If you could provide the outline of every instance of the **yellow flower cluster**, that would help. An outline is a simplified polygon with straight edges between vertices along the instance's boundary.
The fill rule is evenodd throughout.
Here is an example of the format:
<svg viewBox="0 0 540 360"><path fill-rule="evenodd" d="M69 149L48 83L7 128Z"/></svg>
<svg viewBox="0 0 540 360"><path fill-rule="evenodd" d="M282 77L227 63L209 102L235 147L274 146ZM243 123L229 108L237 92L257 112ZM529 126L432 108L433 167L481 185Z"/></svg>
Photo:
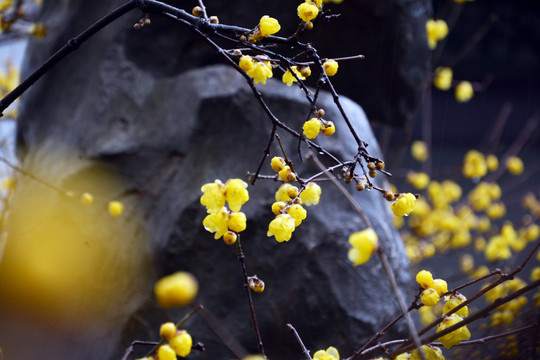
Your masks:
<svg viewBox="0 0 540 360"><path fill-rule="evenodd" d="M352 262L354 266L358 266L367 262L378 248L378 237L375 231L371 228L368 228L361 231L353 233L349 237L348 241L352 247L348 253L348 259Z"/></svg>
<svg viewBox="0 0 540 360"><path fill-rule="evenodd" d="M476 179L481 178L486 175L488 170L488 166L486 158L483 154L475 150L471 150L466 153L464 160L463 171L463 175L467 178L472 178Z"/></svg>
<svg viewBox="0 0 540 360"><path fill-rule="evenodd" d="M395 216L402 217L400 216L408 215L413 212L416 200L416 198L413 194L409 193L403 193L398 196L395 202L391 203L391 208Z"/></svg>
<svg viewBox="0 0 540 360"><path fill-rule="evenodd" d="M160 330L160 336L165 342L158 347L157 354L157 359L162 360L176 360L177 356L186 357L191 353L193 342L191 335L185 330L179 330L174 323L168 322L161 325ZM153 357L140 359L142 360L154 360Z"/></svg>
<svg viewBox="0 0 540 360"><path fill-rule="evenodd" d="M333 347L330 347L325 350L319 350L314 353L313 360L339 360L340 358L339 354L337 349Z"/></svg>
<svg viewBox="0 0 540 360"><path fill-rule="evenodd" d="M496 327L494 326L508 325L512 323L516 317L521 314L522 308L528 303L528 299L524 294L500 306L492 315L490 321L490 325ZM485 298L488 303L492 303L499 298L509 295L509 293L516 291L527 285L521 278L516 277L516 278L505 282L492 289L484 295Z"/></svg>
<svg viewBox="0 0 540 360"><path fill-rule="evenodd" d="M287 86L291 86L293 82L297 82L297 79L304 80L307 78L297 69L297 66L291 66L291 68L296 76L297 78L294 77L292 73L291 73L288 68L284 74L283 74L282 78L283 84L284 82Z"/></svg>
<svg viewBox="0 0 540 360"><path fill-rule="evenodd" d="M162 278L157 281L154 287L154 293L159 305L164 308L181 307L190 304L196 296L198 292L198 283L195 277L191 274L187 272L177 272Z"/></svg>
<svg viewBox="0 0 540 360"><path fill-rule="evenodd" d="M239 63L239 67L243 70L254 80L255 84L261 83L266 84L267 79L273 77L272 66L270 61L268 57L259 55L254 58L248 55L245 55L240 58Z"/></svg>
<svg viewBox="0 0 540 360"><path fill-rule="evenodd" d="M421 296L421 301L424 305L429 306L434 306L439 300L442 295L447 292L447 284L445 280L441 279L433 279L431 272L423 270L417 274L416 279L418 283L424 290Z"/></svg>
<svg viewBox="0 0 540 360"><path fill-rule="evenodd" d="M285 160L281 157L273 157L271 161L271 166L273 170L277 172L280 179L285 182L290 182L296 180L296 175L293 171L290 166L286 164Z"/></svg>
<svg viewBox="0 0 540 360"><path fill-rule="evenodd" d="M334 123L331 121L325 120L321 118L312 118L305 122L303 126L303 134L309 139L315 139L321 131L324 136L330 136L334 134L336 129Z"/></svg>
<svg viewBox="0 0 540 360"><path fill-rule="evenodd" d="M200 199L201 204L206 206L208 214L203 221L203 225L208 232L215 233L214 238L218 239L222 237L225 243L232 244L237 240L237 233L246 230L246 217L244 213L240 212L241 206L249 200L249 194L247 190L247 183L239 179L230 179L224 184L218 179L213 183L209 183L202 186L201 190L203 194ZM229 204L230 212L225 206L226 201Z"/></svg>
<svg viewBox="0 0 540 360"><path fill-rule="evenodd" d="M426 30L428 42L429 49L435 49L439 41L445 38L448 34L449 29L447 24L444 20L438 19L440 20L429 19L426 24Z"/></svg>
<svg viewBox="0 0 540 360"><path fill-rule="evenodd" d="M483 211L488 209L492 205L494 201L500 199L502 191L498 184L485 182L480 182L470 191L468 195L468 199L472 207L476 211Z"/></svg>
<svg viewBox="0 0 540 360"><path fill-rule="evenodd" d="M302 204L308 206L318 204L321 192L320 186L315 183L308 183L301 193L298 188L285 182L277 191L275 197L276 201L272 206L272 212L277 216L269 223L269 228L267 232L267 236L274 236L278 242L289 241L292 236L292 232L298 227L307 216L307 211L303 208ZM272 161L273 164L282 163L279 157L275 157Z"/></svg>
<svg viewBox="0 0 540 360"><path fill-rule="evenodd" d="M530 241L535 241L538 237L538 231L539 233L538 225L533 224L517 232L514 228L511 222L507 221L501 228L500 233L490 237L485 248L485 253L486 259L490 261L503 260L510 258L512 255L512 251L519 252L523 250Z"/></svg>
<svg viewBox="0 0 540 360"><path fill-rule="evenodd" d="M433 279L431 272L422 269L416 276L416 280L424 290L421 296L421 301L425 306L432 307L436 305L442 295L447 292L447 282L441 279ZM446 348L449 348L460 343L462 340L466 340L470 338L470 333L466 326L464 326L448 334L443 336L439 339ZM457 323L469 315L468 307L464 306L454 313L449 316L445 316L443 320L438 326L437 331L438 332ZM444 297L445 303L443 310L444 314L448 313L467 300L461 293L454 293ZM435 320L435 315L429 310L425 310L420 313L424 313L424 317L429 316L428 320Z"/></svg>

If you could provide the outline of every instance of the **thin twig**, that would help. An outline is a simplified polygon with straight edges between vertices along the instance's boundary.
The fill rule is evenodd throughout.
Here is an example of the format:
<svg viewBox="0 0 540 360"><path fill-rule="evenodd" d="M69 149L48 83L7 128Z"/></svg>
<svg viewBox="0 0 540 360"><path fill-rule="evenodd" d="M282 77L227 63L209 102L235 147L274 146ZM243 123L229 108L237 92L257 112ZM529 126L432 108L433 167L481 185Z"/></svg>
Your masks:
<svg viewBox="0 0 540 360"><path fill-rule="evenodd" d="M155 346L159 344L158 342L152 341L144 341L134 340L126 350L121 360L127 360L132 353L133 353L134 349L135 346L140 345Z"/></svg>
<svg viewBox="0 0 540 360"><path fill-rule="evenodd" d="M298 333L294 327L290 324L286 324L286 325L293 333L301 348L303 353L305 356L307 360L312 360L309 351L305 346Z"/></svg>
<svg viewBox="0 0 540 360"><path fill-rule="evenodd" d="M248 274L246 269L245 260L244 254L241 245L240 236L239 233L236 242L237 244L238 258L241 264L243 276L244 286L249 304L250 312L257 341L259 350L265 359L266 357L265 352L257 321L249 284Z"/></svg>
<svg viewBox="0 0 540 360"><path fill-rule="evenodd" d="M109 14L102 18L75 37L69 40L66 44L30 75L18 86L1 100L0 101L0 118L4 110L13 102L25 92L38 80L53 67L71 53L77 49L87 40L102 29L128 12L136 8L136 1L132 0L114 10Z"/></svg>

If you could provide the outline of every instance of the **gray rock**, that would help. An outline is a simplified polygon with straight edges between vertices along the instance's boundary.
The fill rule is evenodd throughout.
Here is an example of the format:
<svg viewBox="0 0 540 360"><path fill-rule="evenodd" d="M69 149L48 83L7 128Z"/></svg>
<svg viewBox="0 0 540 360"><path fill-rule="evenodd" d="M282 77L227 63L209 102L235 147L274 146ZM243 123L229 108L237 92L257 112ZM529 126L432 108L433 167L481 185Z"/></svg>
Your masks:
<svg viewBox="0 0 540 360"><path fill-rule="evenodd" d="M241 176L259 166L272 125L257 103L243 77L229 67L215 66L181 73L165 72L166 65L146 54L147 69L140 65L129 48L127 27L132 19L122 20L84 46L43 79L24 97L18 134L22 166L57 186L78 192L87 191L84 180L91 175L100 178L114 172L123 179L114 186L94 190L104 199L121 199L129 210L114 227L127 228L134 241L145 242L132 268L147 271L126 274L125 303L113 302L106 312L100 333L81 331L78 320L74 319L70 342L59 344L58 336L50 335L52 341L41 341L40 355L52 354L59 359L72 357L75 347L78 359L117 359L132 339L156 338L157 326L165 317L152 300L151 287L156 277L180 270L190 271L200 280L201 288L197 301L213 314L218 324L251 353L257 352L235 249L217 241L201 225L206 212L199 202L201 184ZM298 329L308 348L315 350L334 345L346 356L397 314L397 304L378 260L374 259L356 269L347 261L348 235L365 227L339 192L330 183L324 184L321 204L308 208L308 218L295 232L290 242L280 244L265 234L272 217L270 207L278 183L262 180L249 187L251 200L242 208L248 217L248 229L241 236L249 274L256 274L266 282L267 288L263 294L254 296L260 328L270 358L292 359L301 356L300 348L284 324L291 323ZM402 286L409 282L408 265L400 239L393 227L388 205L378 193L366 191L354 195L374 225ZM305 97L297 87L289 88L277 81L259 87L274 114L299 132L308 112ZM322 93L318 102L338 129L334 137L318 139L319 143L341 158L347 159L354 155L356 147L329 94ZM217 325L195 317L186 326L196 341L204 342L207 352L190 355L194 360L231 357L229 351L213 333ZM343 96L341 101L357 130L375 157L381 155L362 108ZM45 42L30 46L28 66L36 65L74 29L59 28ZM317 169L297 156L298 141L280 130L286 151L301 174L313 174ZM52 155L58 144L72 148L60 161ZM71 3L73 16L85 6L90 17L95 13L93 6ZM99 266L102 271L119 271L107 256ZM184 309L168 313L176 320L188 310ZM23 177L20 189L31 186L31 181ZM57 7L45 2L45 15ZM14 200L24 196L22 190L17 190ZM271 154L281 155L275 143ZM272 174L267 163L262 171ZM301 145L302 156L310 150ZM377 184L387 186L379 175ZM61 21L61 15L50 20Z"/></svg>

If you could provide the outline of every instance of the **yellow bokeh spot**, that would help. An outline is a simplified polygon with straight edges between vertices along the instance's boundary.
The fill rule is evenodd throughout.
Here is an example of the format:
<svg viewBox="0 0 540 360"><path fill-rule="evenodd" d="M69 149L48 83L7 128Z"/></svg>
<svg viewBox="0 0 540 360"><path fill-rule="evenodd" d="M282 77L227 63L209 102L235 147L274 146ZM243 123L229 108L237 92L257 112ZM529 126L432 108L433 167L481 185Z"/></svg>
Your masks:
<svg viewBox="0 0 540 360"><path fill-rule="evenodd" d="M31 327L45 326L52 332L59 330L81 332L108 322L118 321L140 305L141 298L136 296L151 282L148 266L147 240L141 233L137 219L131 219L130 223L113 219L102 208L81 206L79 195L72 197L66 194L82 194L86 189L102 198L109 198L122 190L122 184L116 176L98 166L90 166L72 155L77 152L68 151L48 151L46 164L57 164L53 172L38 156L28 155L34 162L28 161L25 165L25 170L63 190L57 191L25 176L19 179L10 206L10 212L5 228L7 236L0 264L0 308L3 315L0 324L0 332L4 334L10 323L31 320ZM6 349L28 346L27 339L16 334L7 342ZM9 341L17 341L21 340L17 346Z"/></svg>

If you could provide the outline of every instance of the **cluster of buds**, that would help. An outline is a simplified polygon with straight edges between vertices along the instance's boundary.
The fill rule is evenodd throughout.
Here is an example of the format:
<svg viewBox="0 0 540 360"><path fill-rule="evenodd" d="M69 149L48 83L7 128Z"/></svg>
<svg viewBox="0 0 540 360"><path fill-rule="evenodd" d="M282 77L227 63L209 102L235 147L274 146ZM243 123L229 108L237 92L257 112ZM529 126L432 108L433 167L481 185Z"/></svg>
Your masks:
<svg viewBox="0 0 540 360"><path fill-rule="evenodd" d="M138 30L147 25L151 25L151 21L148 15L146 15L133 25L134 30Z"/></svg>

